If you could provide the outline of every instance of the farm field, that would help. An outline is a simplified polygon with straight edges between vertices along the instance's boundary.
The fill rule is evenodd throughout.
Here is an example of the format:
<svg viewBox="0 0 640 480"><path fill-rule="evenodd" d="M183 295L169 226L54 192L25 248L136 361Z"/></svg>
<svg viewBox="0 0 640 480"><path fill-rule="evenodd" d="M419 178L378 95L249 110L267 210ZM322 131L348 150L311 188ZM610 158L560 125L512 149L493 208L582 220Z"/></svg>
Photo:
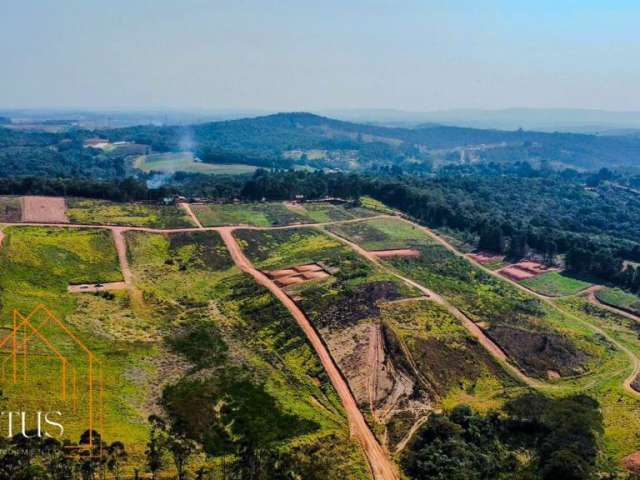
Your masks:
<svg viewBox="0 0 640 480"><path fill-rule="evenodd" d="M339 400L306 338L286 309L268 292L236 268L218 234L214 232L199 232L164 235L129 231L126 235L136 287L142 291L146 307L161 329L164 350L168 360L163 367L162 410L179 424L186 435L201 442L208 457L203 461L217 473L222 459L232 462L238 451L231 440L244 437L288 460L305 479L369 478L361 449L350 440L346 419ZM228 405L220 416L213 414L213 398Z"/></svg>
<svg viewBox="0 0 640 480"><path fill-rule="evenodd" d="M168 206L134 203L121 203L102 200L72 198L68 200L68 208L67 212L70 222L88 225L114 225L165 228L194 227L193 223L185 211L174 205Z"/></svg>
<svg viewBox="0 0 640 480"><path fill-rule="evenodd" d="M631 293L625 291L618 288L605 288L598 290L595 294L598 300L605 304L625 310L637 315L640 315L640 297Z"/></svg>
<svg viewBox="0 0 640 480"><path fill-rule="evenodd" d="M42 303L62 322L58 323L43 310L37 311L29 321L39 331L18 331L18 341L28 343L28 360L19 365L19 381L15 384L9 380L11 376L10 346L5 344L2 350L2 389L7 408L61 412L66 438L76 443L89 424L89 418L93 418L93 426L109 443L118 440L126 443L131 458L139 461L143 456L147 434L145 404L148 386L135 380L151 370L147 360L155 356L152 330L139 320L131 309L126 291L106 296L88 294L74 295L67 292L68 284L91 282L110 282L123 280L110 231L30 227L11 227L4 230L6 237L0 252L0 294L2 338L11 333L11 313L15 308L25 316ZM62 375L61 365L52 354L54 348L67 359L67 376ZM94 383L89 382L89 358L85 346L91 352ZM66 385L66 398L61 391L62 385ZM60 391L59 397L52 393ZM93 399L93 410L89 405Z"/></svg>
<svg viewBox="0 0 640 480"><path fill-rule="evenodd" d="M147 173L151 172L172 173L180 171L194 173L239 175L238 174L252 173L258 168L254 166L243 164L210 164L197 161L192 152L179 152L175 153L156 153L148 155L142 155L135 158L133 164L134 168L141 170Z"/></svg>
<svg viewBox="0 0 640 480"><path fill-rule="evenodd" d="M287 225L297 223L309 223L313 221L310 217L301 212L295 211L278 202L271 203L222 204L195 204L191 205L193 212L204 226L238 225L239 224L255 226Z"/></svg>
<svg viewBox="0 0 640 480"><path fill-rule="evenodd" d="M331 225L326 229L353 242L358 244L367 250L377 250L400 249L409 248L419 243L427 243L432 242L429 236L421 230L406 222L396 218L380 218L351 224Z"/></svg>
<svg viewBox="0 0 640 480"><path fill-rule="evenodd" d="M521 281L520 283L534 291L541 294L554 297L561 296L573 295L593 285L583 280L555 271L546 273Z"/></svg>
<svg viewBox="0 0 640 480"><path fill-rule="evenodd" d="M19 222L22 215L20 197L15 197L5 196L0 198L0 222Z"/></svg>
<svg viewBox="0 0 640 480"><path fill-rule="evenodd" d="M445 397L456 398L462 394L469 402L486 406L497 404L505 390L515 385L455 319L432 302L422 300L419 293L361 257L348 247L316 229L297 229L269 231L239 230L235 234L247 255L257 267L270 272L285 272L296 265L319 264L332 275L328 278L286 286L286 291L298 304L319 331L346 378L362 411L369 417L381 439L385 439L392 449L398 446L416 421L420 420L432 407L441 403ZM486 388L475 391L477 384L481 384ZM446 345L442 351L436 351L435 347Z"/></svg>

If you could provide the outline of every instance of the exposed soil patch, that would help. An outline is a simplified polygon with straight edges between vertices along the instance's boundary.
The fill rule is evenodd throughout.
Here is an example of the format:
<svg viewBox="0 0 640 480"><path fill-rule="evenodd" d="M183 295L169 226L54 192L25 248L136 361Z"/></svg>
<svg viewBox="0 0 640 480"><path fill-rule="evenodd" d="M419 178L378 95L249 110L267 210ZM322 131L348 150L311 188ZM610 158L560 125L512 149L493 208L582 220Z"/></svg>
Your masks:
<svg viewBox="0 0 640 480"><path fill-rule="evenodd" d="M401 298L398 285L392 282L382 281L360 285L343 293L339 296L330 298L326 305L317 305L318 299L305 297L301 301L301 305L304 310L314 313L313 320L317 328L341 328L348 325L354 325L361 320L378 318L380 314L379 301L389 301Z"/></svg>
<svg viewBox="0 0 640 480"><path fill-rule="evenodd" d="M394 249L390 250L376 250L369 252L377 257L381 258L394 257L419 257L421 254L419 250L413 249Z"/></svg>
<svg viewBox="0 0 640 480"><path fill-rule="evenodd" d="M127 288L127 284L124 282L111 282L109 283L94 283L73 285L69 285L67 289L69 293L93 293L102 291L117 290L122 290Z"/></svg>
<svg viewBox="0 0 640 480"><path fill-rule="evenodd" d="M468 254L468 257L477 262L481 264L485 264L490 263L501 261L505 258L503 255L494 255L490 253L484 252L477 252Z"/></svg>
<svg viewBox="0 0 640 480"><path fill-rule="evenodd" d="M640 450L627 457L623 460L623 464L629 471L633 473L640 474Z"/></svg>
<svg viewBox="0 0 640 480"><path fill-rule="evenodd" d="M529 261L523 261L498 270L499 273L508 278L515 281L519 281L534 277L543 273L554 271L559 271L559 269L548 267L537 262Z"/></svg>
<svg viewBox="0 0 640 480"><path fill-rule="evenodd" d="M635 379L631 386L634 390L640 393L640 373Z"/></svg>
<svg viewBox="0 0 640 480"><path fill-rule="evenodd" d="M66 206L65 199L61 197L26 196L22 198L22 222L49 223L68 223L69 221L66 215Z"/></svg>
<svg viewBox="0 0 640 480"><path fill-rule="evenodd" d="M547 378L547 372L551 370L563 377L581 374L585 370L584 366L588 359L587 355L577 349L570 340L560 335L544 332L536 332L498 325L488 329L487 334L498 343L513 361L517 363L526 374L539 378Z"/></svg>
<svg viewBox="0 0 640 480"><path fill-rule="evenodd" d="M281 287L285 287L302 283L312 280L321 280L329 277L330 273L325 270L321 265L314 263L312 264L308 264L296 266L289 268L263 272L279 286Z"/></svg>

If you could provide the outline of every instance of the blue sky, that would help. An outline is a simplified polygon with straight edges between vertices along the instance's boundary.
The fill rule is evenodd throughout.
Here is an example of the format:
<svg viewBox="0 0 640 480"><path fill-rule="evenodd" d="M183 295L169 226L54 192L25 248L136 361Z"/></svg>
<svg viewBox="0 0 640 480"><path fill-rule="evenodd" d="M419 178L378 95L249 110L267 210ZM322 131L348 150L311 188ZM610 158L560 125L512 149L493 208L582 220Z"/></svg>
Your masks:
<svg viewBox="0 0 640 480"><path fill-rule="evenodd" d="M392 108L418 111L457 108L553 107L640 110L640 36L637 31L640 18L640 2L573 0L504 1L360 0L230 0L2 0L0 7L0 57L4 63L0 76L0 107L177 108L290 110L365 108Z"/></svg>

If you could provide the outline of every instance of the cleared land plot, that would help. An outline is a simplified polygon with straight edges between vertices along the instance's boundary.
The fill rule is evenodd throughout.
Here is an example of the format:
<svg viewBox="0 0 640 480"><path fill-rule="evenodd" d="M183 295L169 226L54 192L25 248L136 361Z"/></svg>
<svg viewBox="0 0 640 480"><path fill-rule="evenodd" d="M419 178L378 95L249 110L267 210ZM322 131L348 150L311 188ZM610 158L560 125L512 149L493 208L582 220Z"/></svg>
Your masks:
<svg viewBox="0 0 640 480"><path fill-rule="evenodd" d="M360 245L367 250L392 250L409 248L420 243L430 243L434 241L423 231L408 223L396 218L379 218L350 224L332 225L328 227L328 230L349 240Z"/></svg>
<svg viewBox="0 0 640 480"><path fill-rule="evenodd" d="M598 300L605 304L625 310L637 315L640 315L640 296L625 291L618 288L605 288L597 291L595 294Z"/></svg>
<svg viewBox="0 0 640 480"><path fill-rule="evenodd" d="M534 277L523 280L521 284L534 291L549 296L563 296L576 294L583 290L592 286L592 284L582 280L567 275L556 271L544 273Z"/></svg>
<svg viewBox="0 0 640 480"><path fill-rule="evenodd" d="M252 173L258 168L254 166L243 164L209 164L197 160L191 152L179 152L175 153L161 153L138 156L134 161L134 167L145 172L149 172L172 173L180 171L185 172L211 174L228 174L230 175Z"/></svg>
<svg viewBox="0 0 640 480"><path fill-rule="evenodd" d="M523 261L509 265L499 270L499 273L508 278L515 281L522 281L528 279L550 272L557 272L557 269L552 269L536 262L530 261Z"/></svg>
<svg viewBox="0 0 640 480"><path fill-rule="evenodd" d="M123 280L110 231L35 227L12 227L5 229L6 241L0 253L0 300L3 338L10 329L13 308L27 316L39 304L45 304L77 339L81 341L94 355L95 375L100 371L104 382L104 422L101 427L97 421L94 425L108 442L119 440L124 442L132 460L142 461L148 433L145 421L149 413L144 406L149 387L143 380L154 351L148 344L150 327L130 309L127 292L115 292L108 298L96 295L74 295L67 292L68 285L92 282L114 282ZM77 410L59 395L61 372L57 357L43 355L50 347L30 335L28 379L15 385L11 382L1 385L7 408L18 411L62 411L66 438L76 442L88 426L88 362L86 352L61 327L46 316L43 310L32 316L32 323L50 343L68 359L69 383L72 370L77 378ZM5 348L0 359L7 373L9 369Z"/></svg>
<svg viewBox="0 0 640 480"><path fill-rule="evenodd" d="M497 270L507 266L508 264L504 259L504 255L495 255L490 253L484 252L476 252L467 254L469 258L475 261L492 270Z"/></svg>
<svg viewBox="0 0 640 480"><path fill-rule="evenodd" d="M293 318L277 299L236 268L218 234L214 232L181 233L166 235L129 231L126 235L136 285L144 294L146 307L161 329L169 360L159 373L170 377L158 386L165 400L164 413L180 421L187 435L203 442L208 463L219 464L222 454L227 455L226 462L233 461L233 439L238 435L249 435L266 448L276 448L285 454L309 456L309 473L322 463L327 478L368 479L368 472L360 449L349 437L348 427L340 402L311 346ZM221 423L211 413L214 399L225 402L230 407ZM235 425L231 431L220 427L230 424Z"/></svg>
<svg viewBox="0 0 640 480"><path fill-rule="evenodd" d="M298 212L292 210L281 203L249 203L247 204L195 204L191 205L193 212L204 226L242 225L261 226L283 225L305 223L311 223L313 220L309 217Z"/></svg>
<svg viewBox="0 0 640 480"><path fill-rule="evenodd" d="M22 206L22 222L49 223L68 223L68 219L66 213L66 206L65 199L60 197L26 196L21 198Z"/></svg>
<svg viewBox="0 0 640 480"><path fill-rule="evenodd" d="M21 202L19 197L0 197L0 222L18 222L22 219L21 206Z"/></svg>
<svg viewBox="0 0 640 480"><path fill-rule="evenodd" d="M415 249L397 249L395 250L377 250L370 252L379 258L398 257L416 257L420 256L420 251Z"/></svg>
<svg viewBox="0 0 640 480"><path fill-rule="evenodd" d="M319 265L315 263L296 266L286 269L282 269L264 272L268 277L275 281L276 284L281 287L285 287L302 283L313 280L319 280L328 278L331 275Z"/></svg>
<svg viewBox="0 0 640 480"><path fill-rule="evenodd" d="M193 223L187 213L176 205L167 206L135 203L122 203L103 200L83 199L69 199L68 217L72 223L92 225L114 225L162 228L169 228L192 227Z"/></svg>
<svg viewBox="0 0 640 480"><path fill-rule="evenodd" d="M365 208L349 206L337 205L329 203L305 203L303 204L288 204L289 208L312 220L315 223L324 223L370 217L379 214Z"/></svg>
<svg viewBox="0 0 640 480"><path fill-rule="evenodd" d="M127 284L124 282L108 282L106 283L93 283L83 284L69 285L67 289L69 293L94 293L104 291L118 290L122 290L127 288Z"/></svg>

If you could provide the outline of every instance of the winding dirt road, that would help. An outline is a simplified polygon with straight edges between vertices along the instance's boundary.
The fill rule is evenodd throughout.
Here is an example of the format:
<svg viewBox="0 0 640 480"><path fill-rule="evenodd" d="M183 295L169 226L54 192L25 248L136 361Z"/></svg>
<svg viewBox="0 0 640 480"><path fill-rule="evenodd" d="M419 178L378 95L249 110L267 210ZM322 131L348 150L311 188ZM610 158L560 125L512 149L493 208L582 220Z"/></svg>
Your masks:
<svg viewBox="0 0 640 480"><path fill-rule="evenodd" d="M631 387L635 380L640 374L640 359L636 354L606 333L603 329L561 308L553 302L551 298L533 291L508 278L507 278L477 262L460 252L451 244L427 227L415 223L403 217L402 220L419 229L426 233L434 240L446 248L455 255L460 257L473 264L485 272L501 280L509 283L515 287L529 294L534 296L544 302L552 308L558 311L603 337L621 351L627 355L633 368L632 373L623 381L623 386L626 391L635 396L640 397L640 392ZM545 388L549 388L549 385L545 384ZM615 309L613 309L617 313L621 313ZM589 294L593 294L592 290Z"/></svg>
<svg viewBox="0 0 640 480"><path fill-rule="evenodd" d="M218 230L231 255L234 262L240 269L254 278L257 283L265 287L273 293L290 312L311 343L342 402L349 421L352 436L357 439L364 451L375 480L398 480L399 478L396 468L389 458L372 433L356 403L352 393L337 366L317 332L304 314L288 295L270 279L264 274L255 268L244 254L233 235L234 227L225 227Z"/></svg>
<svg viewBox="0 0 640 480"><path fill-rule="evenodd" d="M186 212L190 217L192 221L199 229L205 228L194 213L189 203L179 203L179 206L185 210Z"/></svg>

